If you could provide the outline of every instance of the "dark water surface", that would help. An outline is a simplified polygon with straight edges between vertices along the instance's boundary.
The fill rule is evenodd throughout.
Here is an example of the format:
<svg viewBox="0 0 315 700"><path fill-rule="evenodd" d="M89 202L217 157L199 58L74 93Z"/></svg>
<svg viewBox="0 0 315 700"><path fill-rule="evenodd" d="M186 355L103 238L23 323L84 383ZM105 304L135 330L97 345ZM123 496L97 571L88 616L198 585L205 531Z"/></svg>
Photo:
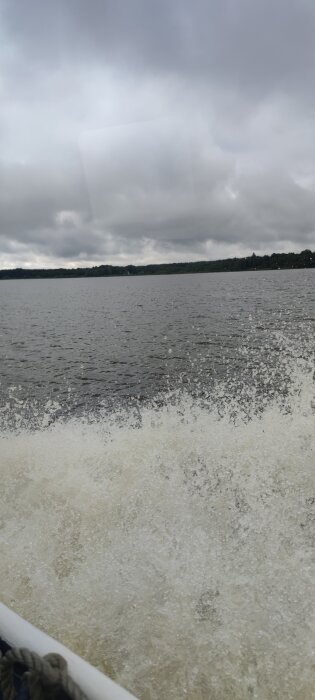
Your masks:
<svg viewBox="0 0 315 700"><path fill-rule="evenodd" d="M6 417L10 415L9 403L14 411L26 401L36 401L40 406L50 399L62 404L63 410L72 412L94 408L101 404L133 397L142 399L150 398L167 389L197 384L200 391L200 377L209 384L215 378L245 372L248 360L243 348L255 355L271 354L268 361L274 364L275 357L270 348L270 335L276 331L284 331L287 336L302 338L315 322L315 278L312 270L239 273L99 279L5 281L0 283L0 358L1 404L7 407Z"/></svg>

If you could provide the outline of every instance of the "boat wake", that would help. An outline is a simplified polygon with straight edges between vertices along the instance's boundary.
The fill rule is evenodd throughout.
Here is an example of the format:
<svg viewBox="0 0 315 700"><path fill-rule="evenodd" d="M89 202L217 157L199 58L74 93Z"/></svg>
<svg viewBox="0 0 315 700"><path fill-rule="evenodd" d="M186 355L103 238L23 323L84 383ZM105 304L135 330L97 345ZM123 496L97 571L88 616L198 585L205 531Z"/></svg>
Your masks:
<svg viewBox="0 0 315 700"><path fill-rule="evenodd" d="M258 365L252 383L238 392L237 383L222 384L198 397L180 390L154 403L78 419L60 420L39 430L1 431L1 590L4 603L76 651L143 699L192 699L295 698L314 699L315 614L314 609L315 551L315 453L313 357L293 353L284 388Z"/></svg>

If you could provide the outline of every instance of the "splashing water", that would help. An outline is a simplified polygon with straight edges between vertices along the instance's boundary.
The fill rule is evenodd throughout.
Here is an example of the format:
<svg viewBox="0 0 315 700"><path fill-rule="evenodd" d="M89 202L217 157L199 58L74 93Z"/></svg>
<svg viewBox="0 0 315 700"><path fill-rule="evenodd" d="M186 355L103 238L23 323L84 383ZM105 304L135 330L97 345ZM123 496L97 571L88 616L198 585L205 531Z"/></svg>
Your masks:
<svg viewBox="0 0 315 700"><path fill-rule="evenodd" d="M181 391L163 402L98 417L57 422L46 429L1 432L1 589L4 602L91 661L144 700L155 698L173 700L268 698L315 699L315 444L312 365L309 360L294 361L288 369L291 384L285 403L277 391L270 391L266 402L253 384L251 397L222 384L201 400Z"/></svg>

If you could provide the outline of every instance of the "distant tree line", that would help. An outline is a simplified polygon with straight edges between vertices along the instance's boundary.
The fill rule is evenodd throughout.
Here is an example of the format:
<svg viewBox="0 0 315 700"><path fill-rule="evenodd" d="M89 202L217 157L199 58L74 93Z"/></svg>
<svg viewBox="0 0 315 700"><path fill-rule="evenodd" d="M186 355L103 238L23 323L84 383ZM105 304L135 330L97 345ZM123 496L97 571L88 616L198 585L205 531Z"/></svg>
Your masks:
<svg viewBox="0 0 315 700"><path fill-rule="evenodd" d="M172 274L242 271L311 268L315 267L315 253L307 249L299 253L274 253L270 255L259 256L254 253L250 256L241 258L230 258L222 260L144 265L136 266L132 265L122 266L102 265L85 268L29 269L20 268L0 270L0 280L11 279L57 278L96 277L129 276Z"/></svg>

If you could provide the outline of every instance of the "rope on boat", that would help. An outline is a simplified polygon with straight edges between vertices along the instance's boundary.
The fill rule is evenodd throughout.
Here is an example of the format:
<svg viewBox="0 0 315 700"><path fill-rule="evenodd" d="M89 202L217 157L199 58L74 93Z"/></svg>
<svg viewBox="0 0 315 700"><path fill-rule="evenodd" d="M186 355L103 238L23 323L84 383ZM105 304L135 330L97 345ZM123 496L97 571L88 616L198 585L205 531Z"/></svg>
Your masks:
<svg viewBox="0 0 315 700"><path fill-rule="evenodd" d="M67 663L65 659L59 654L52 653L42 657L36 653L24 648L20 649L9 649L0 659L0 691L2 692L3 700L14 700L18 693L16 686L16 665L22 666L27 669L22 673L22 681L26 683L28 688L30 700L53 700L65 694L70 700L88 700L87 696L68 674Z"/></svg>

